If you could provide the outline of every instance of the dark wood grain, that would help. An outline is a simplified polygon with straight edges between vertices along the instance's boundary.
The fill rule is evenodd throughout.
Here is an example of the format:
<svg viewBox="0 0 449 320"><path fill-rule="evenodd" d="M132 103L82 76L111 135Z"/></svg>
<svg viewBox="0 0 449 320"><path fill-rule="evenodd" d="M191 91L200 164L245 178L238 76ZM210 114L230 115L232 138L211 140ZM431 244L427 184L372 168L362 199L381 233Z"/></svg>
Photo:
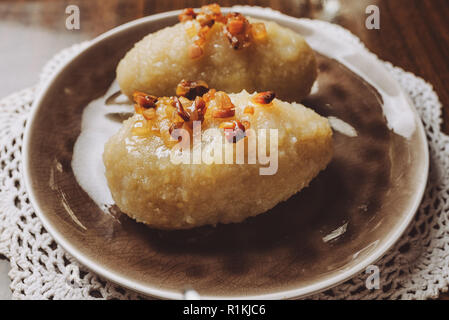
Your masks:
<svg viewBox="0 0 449 320"><path fill-rule="evenodd" d="M20 44L20 51L29 53L21 56L30 60L18 65L0 65L2 81L13 72L16 80L12 79L15 86L6 91L0 89L1 97L37 80L35 73L30 77L28 65L32 64L34 72L53 54L69 44L92 38L116 26L140 17L169 10L178 9L188 6L197 7L208 2L199 0L175 0L171 1L161 0L86 0L4 1L0 0L0 48ZM449 93L446 86L449 81L449 29L449 0L340 0L341 8L338 14L330 20L344 26L360 37L367 47L381 58L416 74L422 77L433 85L443 105L444 124L443 129L449 134ZM322 18L320 6L312 4L318 1L296 0L287 1L275 0L258 0L238 1L217 1L224 6L243 4L268 6L297 17ZM70 4L79 5L81 12L81 30L68 31L65 27L65 7ZM366 30L365 25L365 10L368 4L377 4L381 11L381 30ZM14 37L14 27L29 27L34 37L21 40ZM16 54L15 50L1 50L3 58L13 59Z"/></svg>
<svg viewBox="0 0 449 320"><path fill-rule="evenodd" d="M92 38L116 26L143 16L165 11L187 7L197 7L208 2L197 0L107 0L84 0L6 1L0 0L0 78L1 84L0 97L37 82L39 70L52 55L68 45ZM423 78L434 86L442 104L444 121L442 125L445 132L449 134L449 18L449 0L340 0L341 7L337 15L324 18L341 25L350 30L360 38L370 50L377 54L380 58L388 61ZM300 17L323 18L320 6L313 4L318 1L296 0L262 0L232 1L216 1L225 6L243 4L268 6L293 16ZM65 7L70 4L79 5L81 12L81 30L68 31L65 27ZM371 4L378 5L381 11L381 30L366 30L365 25L365 8ZM443 294L442 299L449 299L449 294Z"/></svg>

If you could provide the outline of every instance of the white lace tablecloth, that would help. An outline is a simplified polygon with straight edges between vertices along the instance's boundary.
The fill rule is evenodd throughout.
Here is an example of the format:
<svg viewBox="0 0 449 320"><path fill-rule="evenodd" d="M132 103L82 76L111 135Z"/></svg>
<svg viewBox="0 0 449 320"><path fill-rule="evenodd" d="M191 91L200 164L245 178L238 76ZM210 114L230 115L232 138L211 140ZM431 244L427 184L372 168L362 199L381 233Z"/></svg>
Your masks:
<svg viewBox="0 0 449 320"><path fill-rule="evenodd" d="M21 149L24 129L34 97L40 85L49 78L57 67L82 49L87 43L83 43L62 51L49 62L43 70L40 83L35 87L23 90L0 100L0 253L9 259L11 267L10 273L12 294L15 299L130 299L144 298L135 293L117 286L88 271L79 264L56 243L43 227L30 204L21 176ZM439 293L447 291L449 279L449 137L440 132L441 116L441 104L429 83L384 61L385 66L397 80L412 99L422 119L428 138L431 160L429 180L422 204L414 220L406 232L394 247L377 264L381 272L380 289L370 291L365 288L366 275L362 274L343 284L313 297L319 299L422 299L438 297ZM318 23L343 41L347 41L363 47L358 38L345 29L325 22L309 21L309 23Z"/></svg>

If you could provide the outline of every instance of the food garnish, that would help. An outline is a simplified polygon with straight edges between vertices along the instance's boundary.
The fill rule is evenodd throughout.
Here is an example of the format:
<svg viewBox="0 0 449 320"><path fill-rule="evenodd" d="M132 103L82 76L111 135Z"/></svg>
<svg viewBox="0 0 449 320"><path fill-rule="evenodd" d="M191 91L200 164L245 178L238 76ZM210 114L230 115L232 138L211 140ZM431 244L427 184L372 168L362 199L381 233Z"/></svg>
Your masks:
<svg viewBox="0 0 449 320"><path fill-rule="evenodd" d="M207 37L211 29L216 23L220 23L223 31L227 37L232 47L236 50L249 47L253 41L264 42L267 38L267 31L264 23L255 23L251 24L241 13L229 13L225 16L221 11L219 4L209 4L202 7L198 14L191 8L184 9L179 16L180 22L197 21L199 25L199 31L193 26L187 29L188 34L195 38L194 42L189 49L189 57L192 59L199 59L204 53L204 46L207 40Z"/></svg>
<svg viewBox="0 0 449 320"><path fill-rule="evenodd" d="M219 128L224 129L226 138L230 143L235 143L246 136L245 131L250 128L250 118L255 112L255 106L246 106L243 111L244 115L242 119L236 119L236 108L229 95L222 91L218 91L209 88L208 84L202 80L196 81L182 80L178 85L176 91L176 96L159 98L142 92L136 91L133 95L135 103L135 112L143 116L144 119L138 121L133 129L133 133L138 136L144 136L150 134L152 130L148 129L148 126L157 127L157 122L153 122L157 117L157 108L162 105L166 107L166 114L170 120L169 133L172 134L175 129L179 129L187 125L185 128L192 129L194 120L202 123L205 119L208 108L214 106L210 112L209 117L220 121ZM251 100L257 104L262 105L270 105L275 97L275 93L271 91L267 91L255 95Z"/></svg>
<svg viewBox="0 0 449 320"><path fill-rule="evenodd" d="M274 92L272 91L265 91L267 92L262 92L255 95L252 99L254 103L265 105L271 104L271 103L275 98L276 96Z"/></svg>
<svg viewBox="0 0 449 320"><path fill-rule="evenodd" d="M134 100L137 104L146 109L149 108L154 108L156 107L156 103L158 100L158 98L154 96L150 95L147 94L142 92L136 91L135 93L134 91L133 98Z"/></svg>
<svg viewBox="0 0 449 320"><path fill-rule="evenodd" d="M239 120L235 120L228 122L224 122L220 124L220 128L221 128L225 130L225 137L229 143L236 143L240 140L244 138L246 136L245 132L246 128L245 127Z"/></svg>
<svg viewBox="0 0 449 320"><path fill-rule="evenodd" d="M176 95L179 96L183 96L191 100L195 99L198 96L202 96L209 91L209 89L207 83L203 81L192 81L182 80L178 85L176 91Z"/></svg>

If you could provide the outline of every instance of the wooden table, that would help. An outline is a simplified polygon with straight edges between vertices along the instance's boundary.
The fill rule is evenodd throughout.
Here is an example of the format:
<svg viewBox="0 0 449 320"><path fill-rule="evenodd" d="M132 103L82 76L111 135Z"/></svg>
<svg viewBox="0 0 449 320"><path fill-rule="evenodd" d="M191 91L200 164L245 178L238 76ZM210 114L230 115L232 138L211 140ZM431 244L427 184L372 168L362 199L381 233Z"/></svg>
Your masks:
<svg viewBox="0 0 449 320"><path fill-rule="evenodd" d="M445 132L449 133L449 5L449 0L339 0L340 8L336 14L325 15L317 0L250 0L246 1L217 1L223 6L242 4L268 6L293 16L325 19L341 25L350 30L360 38L372 52L376 53L381 59L386 60L425 79L433 85L443 105L444 122L442 126ZM208 1L190 0L185 1L177 0L78 0L6 1L0 0L0 78L1 82L0 93L1 97L37 82L39 71L47 60L61 49L71 44L90 39L114 27L137 18L160 12L187 7L198 7ZM79 30L67 30L65 24L67 16L65 10L68 5L76 5L80 7L81 25ZM380 9L380 30L369 30L364 26L367 16L365 12L367 5L377 5ZM443 299L449 299L449 295L443 295Z"/></svg>

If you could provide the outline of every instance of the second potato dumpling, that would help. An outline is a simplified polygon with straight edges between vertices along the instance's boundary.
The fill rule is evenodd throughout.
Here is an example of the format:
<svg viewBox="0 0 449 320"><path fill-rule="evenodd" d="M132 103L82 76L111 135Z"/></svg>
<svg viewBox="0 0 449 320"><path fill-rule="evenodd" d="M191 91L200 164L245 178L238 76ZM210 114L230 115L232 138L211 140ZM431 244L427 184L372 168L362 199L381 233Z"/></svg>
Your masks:
<svg viewBox="0 0 449 320"><path fill-rule="evenodd" d="M183 79L203 79L212 87L227 92L239 92L244 89L250 92L274 90L280 98L297 101L307 96L317 76L317 65L315 56L313 51L299 34L274 22L264 21L246 17L237 13L222 14L220 7L215 4L202 7L200 13L195 13L193 9L186 9L180 16L180 23L148 35L136 44L119 63L117 70L117 79L123 93L131 97L134 91L150 92L158 96L169 96L173 94L173 88Z"/></svg>

